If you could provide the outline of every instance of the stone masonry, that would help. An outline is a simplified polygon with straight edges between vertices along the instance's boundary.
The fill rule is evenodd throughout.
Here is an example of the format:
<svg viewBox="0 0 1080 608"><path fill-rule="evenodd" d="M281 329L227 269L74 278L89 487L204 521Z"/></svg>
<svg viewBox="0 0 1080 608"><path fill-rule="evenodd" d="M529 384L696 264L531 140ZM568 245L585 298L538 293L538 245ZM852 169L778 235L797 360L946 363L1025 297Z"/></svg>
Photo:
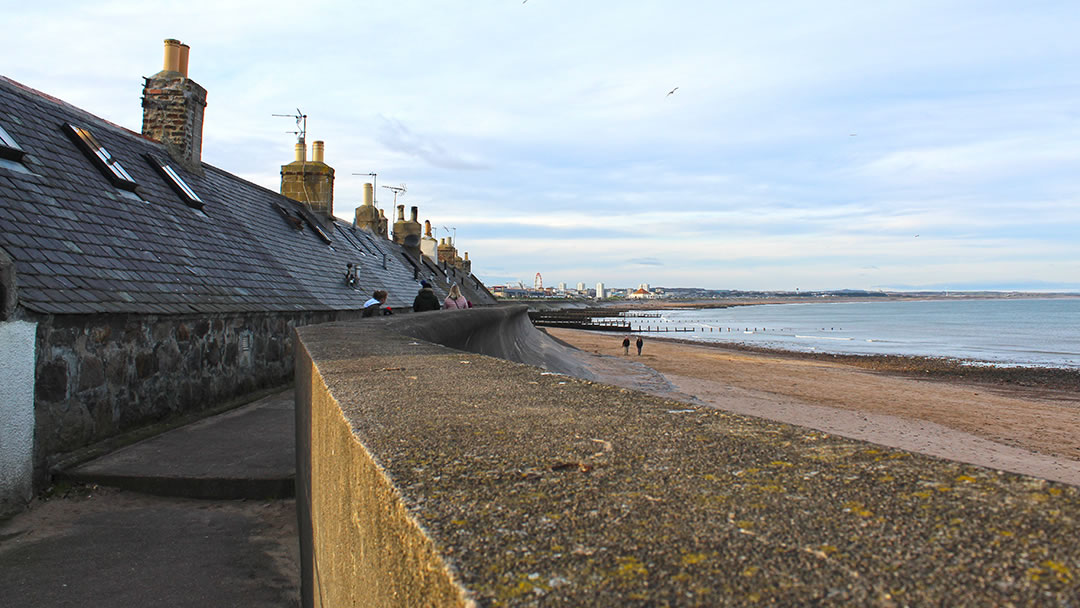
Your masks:
<svg viewBox="0 0 1080 608"><path fill-rule="evenodd" d="M293 371L293 327L356 317L359 311L286 313L263 313L175 316L125 315L58 315L39 319L36 350L36 434L35 459L40 466L60 455L128 430L188 412L197 411L263 388L290 383ZM48 467L34 466L41 475Z"/></svg>

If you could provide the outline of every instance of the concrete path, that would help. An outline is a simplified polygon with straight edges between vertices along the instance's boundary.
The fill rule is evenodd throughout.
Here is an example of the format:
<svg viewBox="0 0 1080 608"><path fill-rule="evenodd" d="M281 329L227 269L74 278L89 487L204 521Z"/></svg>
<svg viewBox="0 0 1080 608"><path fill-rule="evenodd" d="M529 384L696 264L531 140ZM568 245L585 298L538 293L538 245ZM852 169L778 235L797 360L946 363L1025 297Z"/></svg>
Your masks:
<svg viewBox="0 0 1080 608"><path fill-rule="evenodd" d="M246 406L205 419L123 448L64 472L62 478L81 483L94 483L157 495L197 498L285 498L294 496L295 456L293 391L289 390L259 400Z"/></svg>
<svg viewBox="0 0 1080 608"><path fill-rule="evenodd" d="M72 485L59 484L55 493L26 512L0 524L0 605L7 607L126 606L297 606L299 601L295 504L291 497L294 475L293 390L287 390L242 407L189 425L127 447L65 472Z"/></svg>

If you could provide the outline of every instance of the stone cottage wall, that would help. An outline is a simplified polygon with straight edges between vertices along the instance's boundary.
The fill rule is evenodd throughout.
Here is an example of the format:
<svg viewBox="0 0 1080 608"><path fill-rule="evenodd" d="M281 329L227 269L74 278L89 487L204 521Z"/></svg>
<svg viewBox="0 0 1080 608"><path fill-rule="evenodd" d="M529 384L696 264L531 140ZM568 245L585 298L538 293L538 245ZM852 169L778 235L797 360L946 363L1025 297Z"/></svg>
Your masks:
<svg viewBox="0 0 1080 608"><path fill-rule="evenodd" d="M36 342L35 444L36 478L42 482L48 466L56 456L107 438L118 433L178 415L204 409L257 390L290 383L293 373L293 327L359 317L359 311L325 311L321 312L163 316L141 315L58 315L39 318Z"/></svg>

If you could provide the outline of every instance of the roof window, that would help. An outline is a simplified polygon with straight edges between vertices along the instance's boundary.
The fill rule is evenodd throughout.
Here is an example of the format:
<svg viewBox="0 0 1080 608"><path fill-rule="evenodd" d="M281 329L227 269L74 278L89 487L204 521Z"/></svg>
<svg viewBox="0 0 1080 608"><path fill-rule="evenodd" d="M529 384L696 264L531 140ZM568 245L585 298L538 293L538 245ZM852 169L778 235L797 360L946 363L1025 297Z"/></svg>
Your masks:
<svg viewBox="0 0 1080 608"><path fill-rule="evenodd" d="M150 154L144 155L150 163L162 174L173 189L183 198L185 203L190 207L201 210L204 206L204 202L201 199L169 164L164 162Z"/></svg>
<svg viewBox="0 0 1080 608"><path fill-rule="evenodd" d="M0 158L18 161L25 155L25 152L9 134L0 125Z"/></svg>
<svg viewBox="0 0 1080 608"><path fill-rule="evenodd" d="M104 174L116 187L131 191L135 190L137 185L135 181L118 160L111 155L94 137L90 131L84 128L75 126L64 122L63 129Z"/></svg>

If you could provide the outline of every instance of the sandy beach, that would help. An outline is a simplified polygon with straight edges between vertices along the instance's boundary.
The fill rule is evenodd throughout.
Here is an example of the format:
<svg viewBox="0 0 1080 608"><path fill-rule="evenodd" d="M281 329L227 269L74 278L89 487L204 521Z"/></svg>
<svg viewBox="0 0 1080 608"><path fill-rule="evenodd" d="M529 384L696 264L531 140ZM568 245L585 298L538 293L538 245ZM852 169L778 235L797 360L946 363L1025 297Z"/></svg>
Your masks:
<svg viewBox="0 0 1080 608"><path fill-rule="evenodd" d="M1003 383L990 373L936 373L933 379L922 379L907 373L869 369L852 364L786 353L751 352L726 346L697 345L647 338L642 355L622 355L622 334L546 328L548 334L591 355L588 359L591 369L601 381L688 402L813 428L830 433L977 465L1080 485L1080 394L1067 384ZM920 360L904 358L907 367Z"/></svg>

